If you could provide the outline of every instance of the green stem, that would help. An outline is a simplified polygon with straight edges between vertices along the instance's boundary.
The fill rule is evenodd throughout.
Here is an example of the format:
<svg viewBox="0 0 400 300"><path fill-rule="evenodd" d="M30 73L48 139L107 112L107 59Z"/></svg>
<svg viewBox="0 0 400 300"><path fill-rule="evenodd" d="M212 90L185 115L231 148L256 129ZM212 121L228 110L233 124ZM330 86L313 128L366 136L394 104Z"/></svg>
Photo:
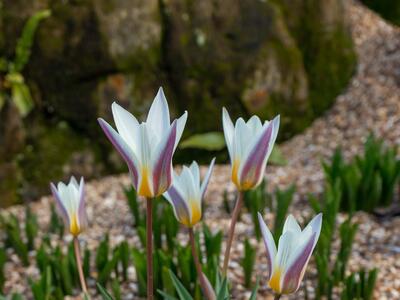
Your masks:
<svg viewBox="0 0 400 300"><path fill-rule="evenodd" d="M233 213L230 226L230 231L229 229L227 244L225 252L222 273L224 277L227 275L227 271L230 257L230 253L232 245L232 243L234 235L235 228L240 212L243 202L244 192L240 191L239 190L238 196Z"/></svg>
<svg viewBox="0 0 400 300"><path fill-rule="evenodd" d="M276 294L274 298L274 300L279 300L281 298L281 294Z"/></svg>

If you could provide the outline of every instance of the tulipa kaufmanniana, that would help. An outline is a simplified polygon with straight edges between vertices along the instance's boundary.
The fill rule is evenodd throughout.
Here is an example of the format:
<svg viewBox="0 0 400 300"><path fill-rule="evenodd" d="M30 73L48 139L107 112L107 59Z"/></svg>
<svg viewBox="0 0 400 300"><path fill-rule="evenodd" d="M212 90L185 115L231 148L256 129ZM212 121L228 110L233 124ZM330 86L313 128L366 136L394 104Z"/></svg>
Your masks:
<svg viewBox="0 0 400 300"><path fill-rule="evenodd" d="M278 250L276 247L274 239L271 233L264 222L260 212L258 218L267 254L267 258L269 273L268 279L269 285L274 291L276 295L275 299L279 299L282 294L290 294L297 291L304 275L306 267L318 240L320 234L322 222L322 213L315 216L306 227L302 230L293 216L289 215L286 220L283 229L282 234L279 239Z"/></svg>
<svg viewBox="0 0 400 300"><path fill-rule="evenodd" d="M62 182L58 182L57 187L52 183L49 184L53 195L56 201L57 210L63 219L65 224L69 231L73 236L74 248L76 261L82 289L83 293L87 295L87 289L82 267L78 236L84 230L87 225L87 220L84 196L84 180L82 177L79 184L74 177L71 177L70 181L67 185Z"/></svg>
<svg viewBox="0 0 400 300"><path fill-rule="evenodd" d="M256 188L262 181L268 159L271 153L278 133L280 120L279 115L271 121L265 121L263 125L258 116L252 116L246 123L242 118L238 118L234 126L226 109L223 107L223 127L225 139L230 157L232 170L231 177L233 183L235 184L238 191L238 196L233 213L226 247L222 272L224 276L226 276L234 233L236 223L243 203L244 191Z"/></svg>
<svg viewBox="0 0 400 300"><path fill-rule="evenodd" d="M111 126L101 118L98 119L100 125L108 138L126 162L128 166L132 180L132 183L139 196L144 196L147 200L147 221L146 225L147 237L147 295L148 299L153 299L152 230L152 206L151 199L164 193L172 185L172 160L173 154L182 135L185 125L187 117L187 111L178 119L170 123L170 118L168 106L163 90L160 88L152 104L145 122L139 123L135 117L116 103L112 103L112 111L114 119L118 132Z"/></svg>
<svg viewBox="0 0 400 300"><path fill-rule="evenodd" d="M164 192L164 196L172 206L177 220L188 228L190 243L193 257L200 284L206 299L211 300L216 299L216 296L208 280L202 270L200 261L196 250L193 226L201 220L202 212L201 203L205 193L215 161L215 157L211 162L211 163L203 182L200 182L200 172L198 164L194 161L189 167L184 166L180 174L173 173L173 184L165 194Z"/></svg>

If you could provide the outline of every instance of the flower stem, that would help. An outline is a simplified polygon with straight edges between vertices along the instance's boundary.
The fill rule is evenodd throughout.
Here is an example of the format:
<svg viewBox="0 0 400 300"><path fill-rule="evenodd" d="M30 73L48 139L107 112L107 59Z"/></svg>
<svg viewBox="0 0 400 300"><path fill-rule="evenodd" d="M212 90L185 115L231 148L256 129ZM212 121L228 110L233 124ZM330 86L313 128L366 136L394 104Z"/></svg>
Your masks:
<svg viewBox="0 0 400 300"><path fill-rule="evenodd" d="M276 294L274 298L274 300L279 300L281 298L281 294Z"/></svg>
<svg viewBox="0 0 400 300"><path fill-rule="evenodd" d="M79 240L78 239L76 236L74 236L73 241L74 245L74 249L77 267L79 275L81 285L83 293L86 294L88 293L84 275L83 273L82 262L80 252Z"/></svg>
<svg viewBox="0 0 400 300"><path fill-rule="evenodd" d="M196 269L200 284L201 287L203 291L204 295L207 300L213 300L215 297L211 294L205 279L204 277L204 273L202 271L201 262L200 264L199 258L197 254L194 235L194 232L192 227L188 227L190 243L191 247L192 255L194 259Z"/></svg>
<svg viewBox="0 0 400 300"><path fill-rule="evenodd" d="M148 300L152 300L153 298L153 255L152 222L152 198L147 198L146 201L146 213L147 211L146 220L146 229L147 237L146 241L147 253L147 298Z"/></svg>
<svg viewBox="0 0 400 300"><path fill-rule="evenodd" d="M243 202L244 192L240 191L239 190L238 196L233 213L230 226L230 231L229 229L227 244L225 252L222 273L224 277L227 275L227 271L229 262L231 248L234 234L235 228L240 212Z"/></svg>

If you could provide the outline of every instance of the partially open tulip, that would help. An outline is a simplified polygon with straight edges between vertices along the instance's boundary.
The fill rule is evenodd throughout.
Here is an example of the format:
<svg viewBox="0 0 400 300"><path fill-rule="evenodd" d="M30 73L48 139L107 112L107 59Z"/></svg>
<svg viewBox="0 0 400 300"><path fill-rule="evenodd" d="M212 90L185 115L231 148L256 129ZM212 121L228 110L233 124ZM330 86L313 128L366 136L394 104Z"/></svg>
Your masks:
<svg viewBox="0 0 400 300"><path fill-rule="evenodd" d="M173 177L173 184L164 195L173 207L175 215L178 221L186 226L191 227L200 221L202 216L201 203L203 198L211 175L215 160L215 157L211 162L211 163L204 179L201 183L200 178L200 172L198 164L194 161L189 167L184 166L180 174L179 175L174 172Z"/></svg>
<svg viewBox="0 0 400 300"><path fill-rule="evenodd" d="M172 157L183 132L187 117L187 111L177 120L174 120L170 125L170 118L168 106L163 90L160 88L153 102L145 122L139 123L134 116L115 102L112 105L112 111L116 127L118 132L102 119L98 119L100 125L108 138L123 158L127 164L132 178L133 184L139 195L150 198L161 195L170 187L172 180Z"/></svg>
<svg viewBox="0 0 400 300"><path fill-rule="evenodd" d="M279 128L280 119L279 115L271 121L265 121L263 125L257 116L253 116L246 122L241 118L238 119L234 126L226 109L223 107L223 126L225 138L230 157L232 168L232 181L240 191L252 189L258 186L262 180L267 161L272 151L277 135Z"/></svg>
<svg viewBox="0 0 400 300"><path fill-rule="evenodd" d="M56 201L56 206L58 211L62 217L66 226L71 234L75 237L79 235L83 231L87 225L87 219L85 207L84 190L84 180L82 177L79 184L74 177L71 177L70 181L67 185L62 182L58 182L57 187L52 183L50 184L51 190Z"/></svg>
<svg viewBox="0 0 400 300"><path fill-rule="evenodd" d="M322 213L315 216L302 232L301 229L293 216L289 215L285 222L282 234L279 240L279 244L277 249L272 235L263 220L261 214L257 214L264 242L267 252L267 257L269 273L268 279L269 285L278 295L295 293L298 290L306 269L309 260L318 240L320 234L322 221Z"/></svg>

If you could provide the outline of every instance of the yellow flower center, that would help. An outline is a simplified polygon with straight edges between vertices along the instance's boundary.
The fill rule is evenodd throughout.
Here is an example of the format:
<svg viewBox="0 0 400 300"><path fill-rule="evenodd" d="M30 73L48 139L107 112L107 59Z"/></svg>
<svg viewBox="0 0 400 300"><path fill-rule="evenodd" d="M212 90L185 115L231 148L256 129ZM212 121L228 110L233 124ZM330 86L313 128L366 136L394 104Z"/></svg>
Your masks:
<svg viewBox="0 0 400 300"><path fill-rule="evenodd" d="M145 197L152 197L154 196L151 190L149 180L149 172L147 168L142 168L142 178L139 189L138 190L138 194Z"/></svg>
<svg viewBox="0 0 400 300"><path fill-rule="evenodd" d="M191 201L191 203L192 219L191 224L192 226L199 222L201 218L201 212L199 207L195 201Z"/></svg>
<svg viewBox="0 0 400 300"><path fill-rule="evenodd" d="M280 294L281 292L280 282L281 280L281 274L282 272L280 268L276 268L272 275L271 279L270 277L269 285L276 293Z"/></svg>
<svg viewBox="0 0 400 300"><path fill-rule="evenodd" d="M235 159L233 163L232 170L232 180L233 182L240 191L240 184L238 176L239 167L240 163L238 159Z"/></svg>
<svg viewBox="0 0 400 300"><path fill-rule="evenodd" d="M78 223L77 215L75 214L74 213L70 221L70 232L73 236L77 236L79 235L81 231L79 226Z"/></svg>

